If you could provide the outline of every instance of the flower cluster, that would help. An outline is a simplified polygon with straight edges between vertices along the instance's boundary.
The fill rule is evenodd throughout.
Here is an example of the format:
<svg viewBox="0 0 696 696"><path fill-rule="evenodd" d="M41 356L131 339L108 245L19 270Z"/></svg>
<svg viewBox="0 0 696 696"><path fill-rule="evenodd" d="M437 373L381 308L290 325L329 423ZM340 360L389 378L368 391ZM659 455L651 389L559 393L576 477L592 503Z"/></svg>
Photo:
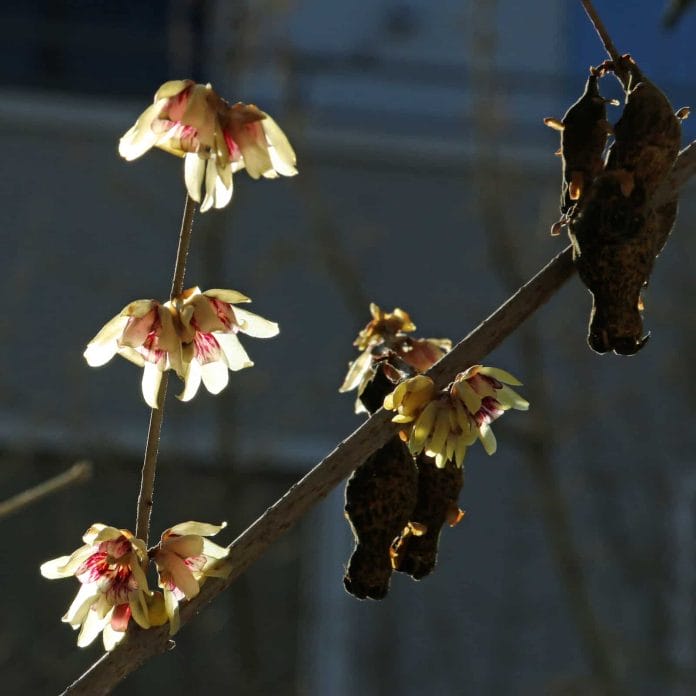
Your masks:
<svg viewBox="0 0 696 696"><path fill-rule="evenodd" d="M216 395L228 384L228 370L236 371L254 365L236 335L240 332L258 338L268 338L277 335L279 330L277 324L234 305L249 302L249 298L234 290L213 289L202 292L195 286L164 303L153 300L138 300L130 303L118 315L111 319L89 343L84 353L87 363L92 367L104 365L117 353L144 369L142 381L142 392L147 405L157 409L157 399L163 371L171 369L185 382L184 390L178 397L186 402L195 396L202 381L207 390Z"/></svg>
<svg viewBox="0 0 696 696"><path fill-rule="evenodd" d="M233 191L233 173L244 168L253 179L296 175L296 156L286 136L270 116L253 105L240 102L231 105L217 94L209 84L204 85L188 80L174 80L165 83L156 92L153 104L144 111L131 128L120 140L119 152L127 161L135 160L154 146L185 158L185 181L188 192L192 199L201 204L201 212L224 207L230 202ZM205 193L201 201L202 188Z"/></svg>
<svg viewBox="0 0 696 696"><path fill-rule="evenodd" d="M150 591L145 573L149 556L144 543L127 530L96 523L89 528L83 537L85 544L71 554L44 563L40 569L44 578L55 579L75 576L82 586L62 620L80 631L77 643L80 648L91 644L101 631L105 649L109 651L124 637L131 617L144 629L170 622L170 634L175 634L179 626L178 604L181 599L194 597L207 576L225 577L226 569L219 564L229 551L205 539L225 527L195 522L185 522L165 531L159 545L149 553L157 566L158 583L165 593Z"/></svg>
<svg viewBox="0 0 696 696"><path fill-rule="evenodd" d="M359 398L367 383L372 379L376 362L381 361L394 374L394 383L407 374L427 372L451 347L451 340L434 338L420 339L407 335L417 329L406 311L396 307L392 312L384 312L376 303L370 303L372 319L360 332L354 344L362 353L349 366L347 374L339 391L347 392L357 388L356 413L364 410Z"/></svg>
<svg viewBox="0 0 696 696"><path fill-rule="evenodd" d="M509 409L527 410L530 404L507 385L519 386L520 382L508 372L500 369L475 365L463 372L442 392L436 394L434 384L430 378L420 375L402 382L384 399L384 408L398 412L392 420L405 426L400 435L414 455L422 452L435 459L436 465L441 468L449 461L455 461L458 466L462 466L467 448L479 439L489 456L496 451L497 442L489 425Z"/></svg>

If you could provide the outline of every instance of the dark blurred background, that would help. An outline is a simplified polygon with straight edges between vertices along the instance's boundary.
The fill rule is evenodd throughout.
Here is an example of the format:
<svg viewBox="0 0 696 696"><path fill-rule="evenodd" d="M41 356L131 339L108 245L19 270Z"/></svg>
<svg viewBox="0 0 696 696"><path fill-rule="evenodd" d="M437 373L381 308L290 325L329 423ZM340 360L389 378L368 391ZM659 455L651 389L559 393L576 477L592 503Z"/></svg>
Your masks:
<svg viewBox="0 0 696 696"><path fill-rule="evenodd" d="M255 183L240 172L231 207L196 219L187 284L238 289L254 298L252 309L281 323L281 335L271 341L244 340L257 367L233 375L227 390L215 399L202 390L191 404L177 402L170 387L153 518L153 535L181 520L229 521L221 540L227 544L361 421L352 413L353 397L337 393L370 302L409 310L422 335L460 339L567 243L547 233L557 214L560 169L557 134L543 126L543 116L560 116L582 91L588 67L606 57L578 2L377 0L354 3L321 0L177 1L25 0L0 6L0 137L4 159L0 206L5 211L0 280L5 309L0 316L0 500L89 458L95 465L94 478L2 521L0 646L1 694L57 693L100 656L101 644L77 650L74 633L59 620L77 589L76 581L48 582L39 576L39 563L77 548L82 532L95 521L132 528L148 411L139 394L140 371L122 359L96 371L85 366L81 350L103 323L134 298L167 297L184 194L181 162L159 151L128 165L117 156L117 142L166 79L189 77L212 84L226 98L257 103L276 117L299 153L299 177ZM384 602L359 602L344 592L341 577L352 546L338 489L176 639L177 648L131 676L116 693L327 695L438 694L696 694L696 514L694 346L695 185L685 188L677 226L655 269L645 300L649 346L633 358L594 355L584 342L591 299L576 277L489 359L522 378L533 409L498 422L499 453L490 460L479 447L470 451L461 503L468 515L456 529L444 531L436 573L419 583L398 575ZM687 11L670 31L661 24L666 5L646 0L617 3L598 0L597 7L621 52L631 52L676 106L696 105L696 10ZM684 123L684 143L696 137L694 118Z"/></svg>

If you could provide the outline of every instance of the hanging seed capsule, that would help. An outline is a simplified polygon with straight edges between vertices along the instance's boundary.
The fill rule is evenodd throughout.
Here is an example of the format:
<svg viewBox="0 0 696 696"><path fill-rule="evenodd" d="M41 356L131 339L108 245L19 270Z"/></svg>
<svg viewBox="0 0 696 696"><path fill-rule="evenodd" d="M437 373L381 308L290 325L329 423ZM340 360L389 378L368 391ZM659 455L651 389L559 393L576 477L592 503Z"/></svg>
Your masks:
<svg viewBox="0 0 696 696"><path fill-rule="evenodd" d="M679 150L681 139L681 119L688 115L688 109L682 108L677 115L668 99L656 85L644 76L631 56L622 56L622 66L630 76L630 83L622 116L614 127L615 140L609 151L606 166L607 171L624 171L627 177L632 177L633 185L624 189L625 195L633 196L637 204L646 204L671 170ZM614 66L610 61L603 66L611 70Z"/></svg>
<svg viewBox="0 0 696 696"><path fill-rule="evenodd" d="M678 153L680 142L680 119L686 115L684 108L675 116L669 102L661 91L643 75L629 56L623 56L621 67L622 78L629 83L624 111L615 128L615 141L609 151L604 172L595 179L580 206L576 207L567 228L573 245L573 258L580 277L594 297L587 343L599 354L613 350L616 354L633 355L646 344L650 335L643 335L641 290L648 283L655 259L664 245L676 218L677 198L675 194L671 200L654 210L650 206L651 197L669 174ZM598 74L617 68L610 60L597 69Z"/></svg>
<svg viewBox="0 0 696 696"><path fill-rule="evenodd" d="M563 175L560 208L562 216L560 221L553 226L551 234L558 234L562 226L593 180L603 169L603 156L611 126L607 121L606 106L607 100L600 95L598 85L599 75L593 71L587 79L584 93L568 110L562 119L546 118L544 122L561 133L561 146L558 153L562 158Z"/></svg>
<svg viewBox="0 0 696 696"><path fill-rule="evenodd" d="M457 502L463 483L463 469L448 461L444 468L437 468L433 459L421 455L417 458L418 476L418 497L416 506L405 527L392 546L392 561L396 570L403 572L418 580L430 574L436 565L439 540L442 527L447 522L452 525L457 524L463 515L459 509Z"/></svg>
<svg viewBox="0 0 696 696"><path fill-rule="evenodd" d="M418 498L418 472L413 458L404 444L396 436L358 467L347 483L345 513L354 535L356 544L344 577L344 585L347 591L358 598L383 599L388 592L392 569L390 549L393 541L402 531L411 517Z"/></svg>

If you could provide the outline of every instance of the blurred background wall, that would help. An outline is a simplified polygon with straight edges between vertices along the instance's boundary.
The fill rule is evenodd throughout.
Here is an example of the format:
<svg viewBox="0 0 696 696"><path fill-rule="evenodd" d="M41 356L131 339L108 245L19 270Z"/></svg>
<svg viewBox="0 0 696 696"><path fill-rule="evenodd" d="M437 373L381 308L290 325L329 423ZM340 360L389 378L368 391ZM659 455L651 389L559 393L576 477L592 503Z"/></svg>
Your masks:
<svg viewBox="0 0 696 696"><path fill-rule="evenodd" d="M578 2L376 0L356 3L310 0L172 0L146 4L124 0L25 0L0 7L0 138L3 160L0 348L0 500L39 482L86 456L96 465L94 479L2 521L0 656L3 693L58 693L100 655L101 645L75 649L75 635L59 621L77 588L75 582L47 583L38 573L39 563L77 548L81 534L93 521L132 527L148 414L139 392L140 371L122 360L96 371L87 368L80 353L102 324L132 299L167 296L183 199L181 163L159 151L128 165L117 156L116 143L165 80L186 77L213 84L227 99L257 103L277 118L298 151L300 175L290 180L253 182L241 172L231 207L196 218L187 285L236 288L254 298L253 310L280 323L281 335L272 341L245 341L256 367L232 376L229 388L216 399L202 391L191 404L168 397L152 534L182 520L229 521L227 543L361 421L352 412L353 397L337 393L370 302L409 310L422 335L460 339L567 243L547 233L557 216L560 169L557 134L542 125L543 116L560 116L582 91L588 68L606 57ZM656 266L645 300L650 345L633 358L594 355L584 342L591 299L576 277L489 360L523 379L533 410L498 424L499 453L492 459L473 447L460 503L468 515L457 528L443 532L439 566L424 582L396 576L387 600L359 603L344 592L341 577L352 546L338 489L175 640L178 647L129 678L116 693L200 693L341 695L364 694L687 694L696 693L696 515L694 345L695 183L684 191L677 227ZM696 103L693 48L696 11L688 12L671 32L661 27L662 2L596 3L620 51L632 53L677 106ZM694 119L684 122L684 143L696 137Z"/></svg>

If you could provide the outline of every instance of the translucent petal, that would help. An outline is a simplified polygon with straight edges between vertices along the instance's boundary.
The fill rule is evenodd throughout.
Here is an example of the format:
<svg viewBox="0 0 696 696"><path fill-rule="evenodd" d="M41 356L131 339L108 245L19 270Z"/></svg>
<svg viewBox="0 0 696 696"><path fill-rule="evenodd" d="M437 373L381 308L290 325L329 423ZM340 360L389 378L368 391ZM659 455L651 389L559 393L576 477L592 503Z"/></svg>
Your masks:
<svg viewBox="0 0 696 696"><path fill-rule="evenodd" d="M352 390L358 387L364 375L371 365L371 351L368 349L359 355L350 365L343 383L339 389L339 393L344 393ZM237 313L239 310L235 310Z"/></svg>
<svg viewBox="0 0 696 696"><path fill-rule="evenodd" d="M135 123L122 137L119 142L119 154L128 161L131 161L138 158L154 146L158 138L158 134L153 131L152 124L158 118L167 101L166 99L161 99L156 101L142 113Z"/></svg>
<svg viewBox="0 0 696 696"><path fill-rule="evenodd" d="M172 527L165 532L165 536L168 533L182 535L188 535L186 534L205 536L214 536L227 526L226 521L218 525L193 521L186 522L180 523Z"/></svg>
<svg viewBox="0 0 696 696"><path fill-rule="evenodd" d="M145 597L145 593L141 590L129 593L129 605L131 610L131 614L133 618L140 627L145 629L150 628L148 609Z"/></svg>
<svg viewBox="0 0 696 696"><path fill-rule="evenodd" d="M219 393L227 386L229 379L229 375L227 366L221 359L201 365L201 376L204 385L209 392L214 395Z"/></svg>
<svg viewBox="0 0 696 696"><path fill-rule="evenodd" d="M104 365L115 355L118 350L118 339L121 335L130 317L119 314L108 322L88 344L83 354L88 364L93 367L98 367Z"/></svg>
<svg viewBox="0 0 696 696"><path fill-rule="evenodd" d="M479 438L487 454L490 455L494 454L497 448L497 441L490 427L484 423L479 428Z"/></svg>
<svg viewBox="0 0 696 696"><path fill-rule="evenodd" d="M214 288L207 290L202 293L207 296L231 304L248 303L252 300L236 290Z"/></svg>
<svg viewBox="0 0 696 696"><path fill-rule="evenodd" d="M95 551L91 545L85 545L78 549L69 556L63 556L46 562L41 565L40 569L41 575L48 579L57 579L72 576L76 569Z"/></svg>
<svg viewBox="0 0 696 696"><path fill-rule="evenodd" d="M230 370L235 371L250 367L254 364L251 360L237 337L234 333L216 333L215 336L225 356Z"/></svg>
<svg viewBox="0 0 696 696"><path fill-rule="evenodd" d="M166 554L166 570L170 575L175 586L189 599L196 596L200 590L199 584L194 577L192 572L187 566L181 558L174 554Z"/></svg>
<svg viewBox="0 0 696 696"><path fill-rule="evenodd" d="M481 366L478 371L480 373L494 378L501 382L515 386L522 386L522 383L518 379L508 372L498 368Z"/></svg>
<svg viewBox="0 0 696 696"><path fill-rule="evenodd" d="M231 200L233 193L233 183L231 165L227 165L224 169L216 168L217 174L214 191L214 208L221 209L228 205Z"/></svg>
<svg viewBox="0 0 696 696"><path fill-rule="evenodd" d="M182 80L171 80L164 83L160 86L155 95L155 100L162 100L166 102L169 98L176 96L190 86L194 84L192 80L188 79Z"/></svg>
<svg viewBox="0 0 696 696"><path fill-rule="evenodd" d="M173 553L184 559L195 556L199 556L203 551L203 539L201 535L197 534L185 534L181 536L173 536L162 540L161 549L167 554Z"/></svg>
<svg viewBox="0 0 696 696"><path fill-rule="evenodd" d="M145 360L141 353L134 349L128 346L123 346L118 349L118 354L133 363L139 367L143 367L145 363Z"/></svg>
<svg viewBox="0 0 696 696"><path fill-rule="evenodd" d="M253 337L260 338L268 338L276 336L279 332L279 328L278 324L241 308L235 308L234 312L237 319L240 331Z"/></svg>
<svg viewBox="0 0 696 696"><path fill-rule="evenodd" d="M512 408L525 411L529 409L529 402L522 397L516 392L504 384L501 390L497 390L496 398L503 407Z"/></svg>
<svg viewBox="0 0 696 696"><path fill-rule="evenodd" d="M467 449L467 444L465 436L460 435L456 441L455 450L455 461L457 466L461 468L463 465Z"/></svg>
<svg viewBox="0 0 696 696"><path fill-rule="evenodd" d="M421 451L426 440L432 431L436 416L439 410L437 402L431 402L425 408L416 421L412 430L409 445L411 452L416 453Z"/></svg>
<svg viewBox="0 0 696 696"><path fill-rule="evenodd" d="M101 619L96 611L89 611L80 631L77 642L78 647L85 647L91 644L97 636L104 628L110 619L110 612Z"/></svg>
<svg viewBox="0 0 696 696"><path fill-rule="evenodd" d="M476 393L466 380L457 382L455 389L459 397L463 402L469 413L473 414L477 413L481 406L482 401L480 396Z"/></svg>
<svg viewBox="0 0 696 696"><path fill-rule="evenodd" d="M149 362L145 362L143 370L143 375L141 385L142 394L145 401L152 409L158 408L158 396L163 373L160 369L157 364Z"/></svg>
<svg viewBox="0 0 696 696"><path fill-rule="evenodd" d="M206 160L195 153L188 153L185 157L184 171L186 188L189 195L195 202L200 203L201 199L201 190L206 168Z"/></svg>
<svg viewBox="0 0 696 696"><path fill-rule="evenodd" d="M448 409L444 408L440 408L437 414L432 434L429 442L428 443L428 449L436 453L439 453L444 451L449 430L449 418Z"/></svg>
<svg viewBox="0 0 696 696"><path fill-rule="evenodd" d="M199 388L201 381L201 374L200 365L196 359L188 363L188 368L184 377L184 391L176 397L180 400L186 402L192 399L196 394Z"/></svg>
<svg viewBox="0 0 696 696"><path fill-rule="evenodd" d="M174 593L166 589L163 590L166 612L169 618L170 624L169 634L173 635L178 632L180 625L178 601Z"/></svg>
<svg viewBox="0 0 696 696"><path fill-rule="evenodd" d="M95 583L89 583L87 584L81 584L80 588L78 592L66 613L62 618L62 621L68 623L75 629L82 624L88 612L92 606L98 599L99 589Z"/></svg>
<svg viewBox="0 0 696 696"><path fill-rule="evenodd" d="M214 206L215 202L215 196L217 177L218 177L216 167L213 159L208 159L206 162L205 175L205 195L201 204L200 209L201 213L205 212Z"/></svg>
<svg viewBox="0 0 696 696"><path fill-rule="evenodd" d="M218 545L206 538L203 538L203 552L205 556L209 557L215 561L226 558L229 554L229 548Z"/></svg>
<svg viewBox="0 0 696 696"><path fill-rule="evenodd" d="M107 623L104 627L102 635L102 639L105 651L110 652L125 637L126 633L125 631L117 631L113 629L110 623Z"/></svg>
<svg viewBox="0 0 696 696"><path fill-rule="evenodd" d="M274 167L279 173L285 176L292 176L298 172L295 167L296 161L296 155L289 141L284 133L273 119L268 114L264 114L265 118L260 122L268 142L272 147L270 154Z"/></svg>

